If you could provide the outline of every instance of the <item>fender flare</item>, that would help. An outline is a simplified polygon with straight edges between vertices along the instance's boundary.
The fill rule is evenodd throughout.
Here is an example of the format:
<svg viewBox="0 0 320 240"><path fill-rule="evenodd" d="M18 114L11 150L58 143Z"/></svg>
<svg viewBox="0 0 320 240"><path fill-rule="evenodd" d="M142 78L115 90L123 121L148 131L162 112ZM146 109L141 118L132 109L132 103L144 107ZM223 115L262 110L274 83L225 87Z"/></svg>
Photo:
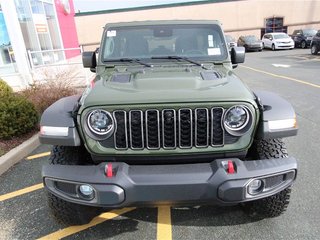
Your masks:
<svg viewBox="0 0 320 240"><path fill-rule="evenodd" d="M265 91L254 91L260 106L261 115L256 135L256 139L268 139L281 138L293 136L297 135L298 129L296 122L296 115L294 109L290 103L286 100L274 93Z"/></svg>
<svg viewBox="0 0 320 240"><path fill-rule="evenodd" d="M40 124L40 132L39 137L40 143L45 144L57 145L70 146L80 146L81 142L73 116L74 109L78 106L80 95L73 95L75 96L64 97L54 103L49 107L45 110L41 117Z"/></svg>

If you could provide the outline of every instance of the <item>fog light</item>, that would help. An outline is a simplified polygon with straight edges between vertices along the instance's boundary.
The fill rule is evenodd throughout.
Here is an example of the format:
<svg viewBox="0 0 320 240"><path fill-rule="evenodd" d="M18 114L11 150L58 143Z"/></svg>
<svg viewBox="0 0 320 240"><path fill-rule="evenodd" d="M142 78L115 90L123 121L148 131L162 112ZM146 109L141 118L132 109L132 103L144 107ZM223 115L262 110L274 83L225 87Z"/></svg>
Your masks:
<svg viewBox="0 0 320 240"><path fill-rule="evenodd" d="M93 187L92 187L89 185L80 185L79 190L80 193L82 197L83 197L89 200L89 199L93 199L94 197L94 191Z"/></svg>
<svg viewBox="0 0 320 240"><path fill-rule="evenodd" d="M248 189L247 187L248 192L250 195L254 195L259 193L262 192L262 191L264 187L264 183L263 181L259 179L254 179L256 180L252 180L248 185Z"/></svg>

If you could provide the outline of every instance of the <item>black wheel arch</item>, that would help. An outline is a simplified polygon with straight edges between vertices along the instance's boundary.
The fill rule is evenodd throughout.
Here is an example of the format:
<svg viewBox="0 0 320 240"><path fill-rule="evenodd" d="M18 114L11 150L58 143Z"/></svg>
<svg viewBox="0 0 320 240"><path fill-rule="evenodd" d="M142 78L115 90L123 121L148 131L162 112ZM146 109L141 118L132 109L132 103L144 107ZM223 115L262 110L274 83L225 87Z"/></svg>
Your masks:
<svg viewBox="0 0 320 240"><path fill-rule="evenodd" d="M269 125L275 121L287 120L292 119L296 121L296 115L293 107L288 101L277 95L271 92L265 91L255 91L256 98L259 106L260 106L260 118L255 138L258 139L267 139L282 138L297 135L298 129L297 124L289 128L271 129Z"/></svg>
<svg viewBox="0 0 320 240"><path fill-rule="evenodd" d="M80 95L75 95L73 96L65 97L59 100L53 104L45 110L41 117L40 124L40 128L41 130L39 136L40 143L45 144L57 145L72 146L81 146L81 140L77 128L74 115L77 110L80 97ZM44 127L54 127L63 129L67 130L67 135L51 135L43 131Z"/></svg>

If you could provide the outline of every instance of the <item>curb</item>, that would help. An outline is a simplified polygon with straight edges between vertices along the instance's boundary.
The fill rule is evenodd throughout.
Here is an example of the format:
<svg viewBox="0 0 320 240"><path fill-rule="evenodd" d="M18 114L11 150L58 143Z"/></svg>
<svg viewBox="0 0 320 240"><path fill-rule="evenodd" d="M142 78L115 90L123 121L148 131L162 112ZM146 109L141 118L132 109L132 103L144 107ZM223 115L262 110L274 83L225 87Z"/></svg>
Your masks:
<svg viewBox="0 0 320 240"><path fill-rule="evenodd" d="M17 163L26 156L36 149L40 144L38 136L38 134L35 134L35 135L23 143L11 150L7 153L4 155L0 157L0 176L5 172L12 166Z"/></svg>

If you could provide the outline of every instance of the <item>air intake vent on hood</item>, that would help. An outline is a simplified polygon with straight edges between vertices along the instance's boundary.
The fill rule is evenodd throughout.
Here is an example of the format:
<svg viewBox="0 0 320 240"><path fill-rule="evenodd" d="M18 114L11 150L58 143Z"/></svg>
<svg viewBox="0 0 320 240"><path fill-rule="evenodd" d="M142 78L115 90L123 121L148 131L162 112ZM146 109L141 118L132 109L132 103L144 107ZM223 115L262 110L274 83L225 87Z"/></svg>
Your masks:
<svg viewBox="0 0 320 240"><path fill-rule="evenodd" d="M212 80L221 79L222 77L220 73L215 71L202 71L204 72L200 72L201 76L203 80Z"/></svg>
<svg viewBox="0 0 320 240"><path fill-rule="evenodd" d="M127 74L127 73L125 74L115 74L111 77L111 81L114 82L122 83L126 83L130 82L131 76L131 74Z"/></svg>

